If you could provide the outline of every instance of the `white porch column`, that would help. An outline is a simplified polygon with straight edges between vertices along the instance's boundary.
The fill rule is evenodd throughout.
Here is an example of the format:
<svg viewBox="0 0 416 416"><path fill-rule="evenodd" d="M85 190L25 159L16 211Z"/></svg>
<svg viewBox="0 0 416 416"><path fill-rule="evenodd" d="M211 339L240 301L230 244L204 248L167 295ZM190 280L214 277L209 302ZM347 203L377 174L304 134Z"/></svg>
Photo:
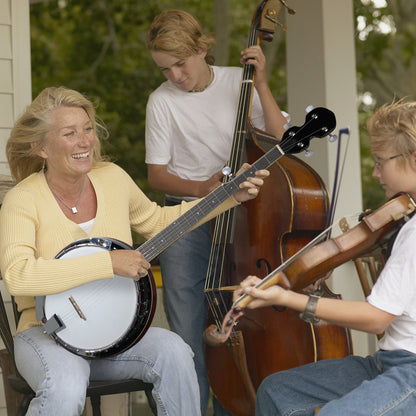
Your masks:
<svg viewBox="0 0 416 416"><path fill-rule="evenodd" d="M287 15L287 44L288 109L292 117L292 124L298 126L303 124L306 116L305 109L309 104L326 107L335 113L337 120L336 134L340 128L350 127L350 141L334 220L359 212L362 208L359 135L358 125L355 58L353 0L289 0L289 5L296 10L296 15ZM310 147L314 153L310 158L301 157L321 175L331 194L334 180L337 148L337 142L331 143L323 139L314 139ZM344 299L354 300L363 299L363 294L353 263L349 262L334 272L328 283L334 293L340 293ZM365 355L374 348L374 337L354 330L353 334L355 354ZM346 141L343 135L344 150Z"/></svg>

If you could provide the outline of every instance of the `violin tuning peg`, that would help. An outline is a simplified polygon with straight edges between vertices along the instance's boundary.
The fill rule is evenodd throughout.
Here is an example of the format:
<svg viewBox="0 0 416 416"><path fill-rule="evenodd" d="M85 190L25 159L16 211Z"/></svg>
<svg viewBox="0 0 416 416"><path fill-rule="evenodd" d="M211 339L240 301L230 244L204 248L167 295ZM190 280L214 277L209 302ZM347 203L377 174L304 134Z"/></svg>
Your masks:
<svg viewBox="0 0 416 416"><path fill-rule="evenodd" d="M333 133L331 134L330 134L328 138L329 142L333 143L334 142L336 141L338 137L337 136L337 135Z"/></svg>
<svg viewBox="0 0 416 416"><path fill-rule="evenodd" d="M305 110L307 114L308 113L311 112L315 107L312 105L308 105Z"/></svg>
<svg viewBox="0 0 416 416"><path fill-rule="evenodd" d="M314 152L310 149L307 149L305 152L305 157L310 157L312 156Z"/></svg>

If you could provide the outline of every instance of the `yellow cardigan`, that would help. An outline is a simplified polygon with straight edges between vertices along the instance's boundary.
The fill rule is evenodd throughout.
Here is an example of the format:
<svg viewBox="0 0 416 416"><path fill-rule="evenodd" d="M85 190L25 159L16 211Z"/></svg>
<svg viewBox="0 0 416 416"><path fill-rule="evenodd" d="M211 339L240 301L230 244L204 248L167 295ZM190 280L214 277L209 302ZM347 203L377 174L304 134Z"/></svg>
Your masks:
<svg viewBox="0 0 416 416"><path fill-rule="evenodd" d="M0 214L0 263L1 273L10 294L16 297L16 301L22 314L18 327L18 332L39 324L35 316L34 297L58 293L95 280L113 278L112 266L109 252L104 250L94 254L73 258L55 259L56 255L64 248L76 240L91 237L110 237L132 245L131 228L148 239L164 229L167 225L194 205L199 200L175 206L163 208L148 199L124 170L112 163L107 163L92 170L88 175L94 187L97 199L97 213L91 230L87 235L78 225L67 218L58 205L46 182L43 172L33 174L12 188L4 199ZM201 223L236 205L236 200L231 197L205 218Z"/></svg>

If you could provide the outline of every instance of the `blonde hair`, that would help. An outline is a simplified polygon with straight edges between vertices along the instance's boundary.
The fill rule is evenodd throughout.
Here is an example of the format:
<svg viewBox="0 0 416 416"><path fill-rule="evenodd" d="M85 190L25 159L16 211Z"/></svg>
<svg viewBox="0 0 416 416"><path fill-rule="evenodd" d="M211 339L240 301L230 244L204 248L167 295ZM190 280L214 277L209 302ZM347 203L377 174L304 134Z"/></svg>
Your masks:
<svg viewBox="0 0 416 416"><path fill-rule="evenodd" d="M180 59L184 59L200 53L204 50L208 52L215 43L214 35L204 33L200 24L193 16L186 12L172 9L164 11L155 17L146 34L146 46L149 51L155 51L165 53ZM210 64L214 64L214 59L212 55L207 54L205 60Z"/></svg>
<svg viewBox="0 0 416 416"><path fill-rule="evenodd" d="M386 104L377 109L375 113L367 121L367 129L371 139L371 146L373 151L382 153L389 152L396 154L401 154L405 157L399 159L398 163L404 165L406 158L411 155L416 151L416 102L408 102L404 99L388 104Z"/></svg>
<svg viewBox="0 0 416 416"><path fill-rule="evenodd" d="M44 159L37 155L39 151L44 145L51 127L48 121L48 115L54 110L61 107L76 107L83 108L86 112L91 121L96 138L94 147L92 160L94 166L99 163L107 159L101 155L101 146L100 139L104 139L108 137L108 132L104 125L97 120L94 104L79 92L63 87L51 87L43 90L26 109L24 113L16 122L12 130L6 146L6 153L11 172L16 182L19 182L31 174L40 170L44 167Z"/></svg>

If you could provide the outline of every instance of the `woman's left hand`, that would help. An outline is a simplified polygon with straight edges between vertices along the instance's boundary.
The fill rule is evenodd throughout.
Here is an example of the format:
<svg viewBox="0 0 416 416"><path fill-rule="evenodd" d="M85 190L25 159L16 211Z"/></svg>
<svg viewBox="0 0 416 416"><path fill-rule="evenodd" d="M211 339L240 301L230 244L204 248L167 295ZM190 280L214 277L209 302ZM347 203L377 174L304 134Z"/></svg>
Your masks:
<svg viewBox="0 0 416 416"><path fill-rule="evenodd" d="M235 199L239 202L244 202L253 199L258 195L260 188L264 183L263 179L270 175L269 170L260 170L255 172L256 177L251 177L247 178L247 180L240 184L240 190L234 194ZM237 175L241 173L245 170L251 169L251 165L245 162L242 167L238 172Z"/></svg>

